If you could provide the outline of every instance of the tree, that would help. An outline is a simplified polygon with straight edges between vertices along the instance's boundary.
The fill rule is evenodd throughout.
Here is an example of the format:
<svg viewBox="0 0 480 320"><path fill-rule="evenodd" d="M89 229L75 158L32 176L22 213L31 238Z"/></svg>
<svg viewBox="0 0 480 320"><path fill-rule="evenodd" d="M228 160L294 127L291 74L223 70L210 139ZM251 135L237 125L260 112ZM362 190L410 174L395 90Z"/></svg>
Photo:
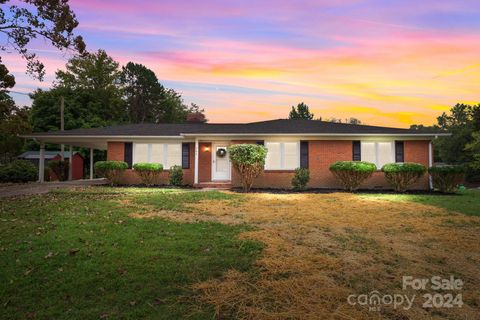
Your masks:
<svg viewBox="0 0 480 320"><path fill-rule="evenodd" d="M161 109L162 102L165 92L165 90L158 80L154 72L143 65L129 62L126 66L122 67L122 71L120 79L123 87L123 93L126 100L128 118L128 122L135 123L152 122L157 123L161 121L164 116Z"/></svg>
<svg viewBox="0 0 480 320"><path fill-rule="evenodd" d="M195 103L191 103L191 106L188 108L186 121L190 123L205 123L208 121L206 117L204 112L205 112L203 108L202 109L197 105Z"/></svg>
<svg viewBox="0 0 480 320"><path fill-rule="evenodd" d="M296 106L292 106L292 110L291 110L289 115L289 119L304 119L311 120L314 118L314 114L309 112L309 107L304 103L302 102L298 104L296 108L294 107Z"/></svg>
<svg viewBox="0 0 480 320"><path fill-rule="evenodd" d="M38 38L42 38L48 41L55 47L61 50L66 49L73 49L81 54L85 52L85 44L81 36L74 36L74 29L79 25L75 15L68 5L68 0L19 0L8 6L3 5L11 0L3 0L0 10L0 32L4 34L6 38L0 45L0 50L4 51L13 50L19 53L27 62L27 72L41 80L43 79L45 73L43 64L38 59L36 54L31 52L27 47L31 41Z"/></svg>
<svg viewBox="0 0 480 320"><path fill-rule="evenodd" d="M8 93L8 89L12 88L15 84L14 77L9 72L6 66L0 64L0 163L7 163L14 159L22 150L25 143L24 139L18 137L19 134L31 132L31 128L28 122L28 114L29 110L26 108L18 108L13 100Z"/></svg>
<svg viewBox="0 0 480 320"><path fill-rule="evenodd" d="M440 137L434 140L434 145L435 157L440 161L449 164L467 164L467 179L470 181L475 181L480 179L480 166L476 165L476 159L479 157L476 152L476 138L479 131L480 133L480 104L475 105L457 104L452 107L448 113L444 112L441 116L437 117L437 124L432 126L412 125L411 128L425 132L438 132L445 131L451 133L451 136Z"/></svg>
<svg viewBox="0 0 480 320"><path fill-rule="evenodd" d="M65 71L57 71L55 85L51 90L36 90L31 96L33 100L31 119L34 131L46 131L59 130L60 126L60 96L65 98L65 129L86 128L117 124L126 121L125 107L118 81L120 74L118 63L108 56L105 51L99 50L98 52L74 57L68 61Z"/></svg>
<svg viewBox="0 0 480 320"><path fill-rule="evenodd" d="M263 170L267 153L267 149L263 145L249 144L238 144L228 147L229 156L233 167L239 172L242 183L243 189L246 193L250 190L255 178L259 176Z"/></svg>

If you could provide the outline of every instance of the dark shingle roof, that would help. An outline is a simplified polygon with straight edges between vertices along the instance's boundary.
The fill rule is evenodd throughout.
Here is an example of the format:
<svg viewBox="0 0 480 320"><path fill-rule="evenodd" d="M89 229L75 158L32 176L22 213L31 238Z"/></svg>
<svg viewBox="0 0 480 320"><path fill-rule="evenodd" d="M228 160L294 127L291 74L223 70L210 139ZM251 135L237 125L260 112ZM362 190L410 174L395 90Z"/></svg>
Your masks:
<svg viewBox="0 0 480 320"><path fill-rule="evenodd" d="M135 124L119 125L100 128L82 129L69 130L61 132L35 133L28 136L179 136L183 134L294 134L398 134L420 134L424 133L414 130L408 129L361 125L346 124L329 122L314 120L297 120L280 119L276 120L239 124L208 124L196 123L174 124Z"/></svg>

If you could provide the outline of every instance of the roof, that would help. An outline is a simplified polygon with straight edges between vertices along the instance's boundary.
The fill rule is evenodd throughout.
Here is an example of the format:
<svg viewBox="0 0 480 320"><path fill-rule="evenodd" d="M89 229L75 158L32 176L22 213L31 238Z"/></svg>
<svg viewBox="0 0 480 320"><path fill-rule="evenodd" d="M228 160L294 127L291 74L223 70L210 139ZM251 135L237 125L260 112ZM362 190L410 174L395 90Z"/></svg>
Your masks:
<svg viewBox="0 0 480 320"><path fill-rule="evenodd" d="M40 157L40 152L38 151L26 151L17 157L17 158L24 159L39 159ZM45 151L45 159L52 159L60 154L61 151ZM68 151L64 151L64 158L69 158L70 156L70 152ZM74 151L73 153L74 155L78 153L79 152Z"/></svg>
<svg viewBox="0 0 480 320"><path fill-rule="evenodd" d="M144 136L156 136L169 137L195 135L246 135L263 134L268 135L272 134L317 135L377 135L426 135L426 133L419 131L410 129L363 125L359 125L329 122L316 120L300 120L279 119L266 121L247 123L193 123L171 124L162 123L158 124L143 123L139 124L134 124L118 125L99 128L79 129L41 133L35 133L25 137L46 137L50 136L75 137L83 136L92 137L97 136L99 137L106 136L112 137L117 136L135 136L139 137ZM440 134L445 134L443 131L438 133L428 133L429 136Z"/></svg>

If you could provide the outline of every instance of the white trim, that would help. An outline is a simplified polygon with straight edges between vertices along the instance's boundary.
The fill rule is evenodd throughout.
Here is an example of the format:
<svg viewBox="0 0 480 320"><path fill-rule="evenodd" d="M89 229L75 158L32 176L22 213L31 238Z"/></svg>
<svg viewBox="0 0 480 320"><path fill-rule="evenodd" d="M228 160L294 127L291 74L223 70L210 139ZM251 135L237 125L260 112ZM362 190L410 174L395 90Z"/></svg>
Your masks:
<svg viewBox="0 0 480 320"><path fill-rule="evenodd" d="M385 137L392 136L397 137L401 136L412 137L428 137L451 136L451 133L407 133L390 134L390 133L369 134L351 133L228 133L220 134L198 133L180 133L179 136L115 136L89 135L42 135L20 135L20 137L37 139L64 138L76 138L99 139L182 139L185 137L197 137L201 136L206 137L214 137L223 136L227 137L236 136L242 137L243 136L292 136L296 137L301 136L317 136L321 137L338 136L358 137L361 136Z"/></svg>
<svg viewBox="0 0 480 320"><path fill-rule="evenodd" d="M359 136L378 136L382 137L395 136L410 136L414 137L418 136L425 137L447 136L451 136L451 133L439 133L433 134L429 133L421 134L412 133L392 134L387 133L377 134L370 134L348 133L287 133L243 133L233 134L235 133L215 134L203 133L187 134L181 133L181 136L189 137L192 136L202 136L206 137L215 136L328 136L350 136L354 137Z"/></svg>
<svg viewBox="0 0 480 320"><path fill-rule="evenodd" d="M199 143L198 138L195 139L194 158L194 184L198 184L199 178L198 168L199 162Z"/></svg>

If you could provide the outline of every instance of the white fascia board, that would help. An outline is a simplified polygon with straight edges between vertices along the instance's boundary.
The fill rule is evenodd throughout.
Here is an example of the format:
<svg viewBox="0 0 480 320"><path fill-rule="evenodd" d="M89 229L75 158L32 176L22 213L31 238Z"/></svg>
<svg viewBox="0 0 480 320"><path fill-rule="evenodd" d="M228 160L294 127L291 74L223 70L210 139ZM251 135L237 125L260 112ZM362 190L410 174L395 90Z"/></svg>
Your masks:
<svg viewBox="0 0 480 320"><path fill-rule="evenodd" d="M452 134L450 133L443 133L433 134L429 133L415 134L384 134L386 133L380 134L358 134L330 133L320 134L316 133L304 134L272 134L258 133L252 134L249 133L239 134L193 134L187 133L189 134L182 134L182 136L188 137L192 136L193 137L208 137L212 136L216 137L223 136L229 136L227 137L234 136L234 137L253 136L311 136L327 137L332 136L347 136L351 137L362 136L406 136L415 137L419 136L424 137L449 136Z"/></svg>
<svg viewBox="0 0 480 320"><path fill-rule="evenodd" d="M100 139L104 140L106 139L110 140L119 139L123 140L128 139L183 139L183 136L128 136L130 135L124 136L107 136L77 135L23 135L19 136L23 138L42 139L54 139L58 138L65 139Z"/></svg>

